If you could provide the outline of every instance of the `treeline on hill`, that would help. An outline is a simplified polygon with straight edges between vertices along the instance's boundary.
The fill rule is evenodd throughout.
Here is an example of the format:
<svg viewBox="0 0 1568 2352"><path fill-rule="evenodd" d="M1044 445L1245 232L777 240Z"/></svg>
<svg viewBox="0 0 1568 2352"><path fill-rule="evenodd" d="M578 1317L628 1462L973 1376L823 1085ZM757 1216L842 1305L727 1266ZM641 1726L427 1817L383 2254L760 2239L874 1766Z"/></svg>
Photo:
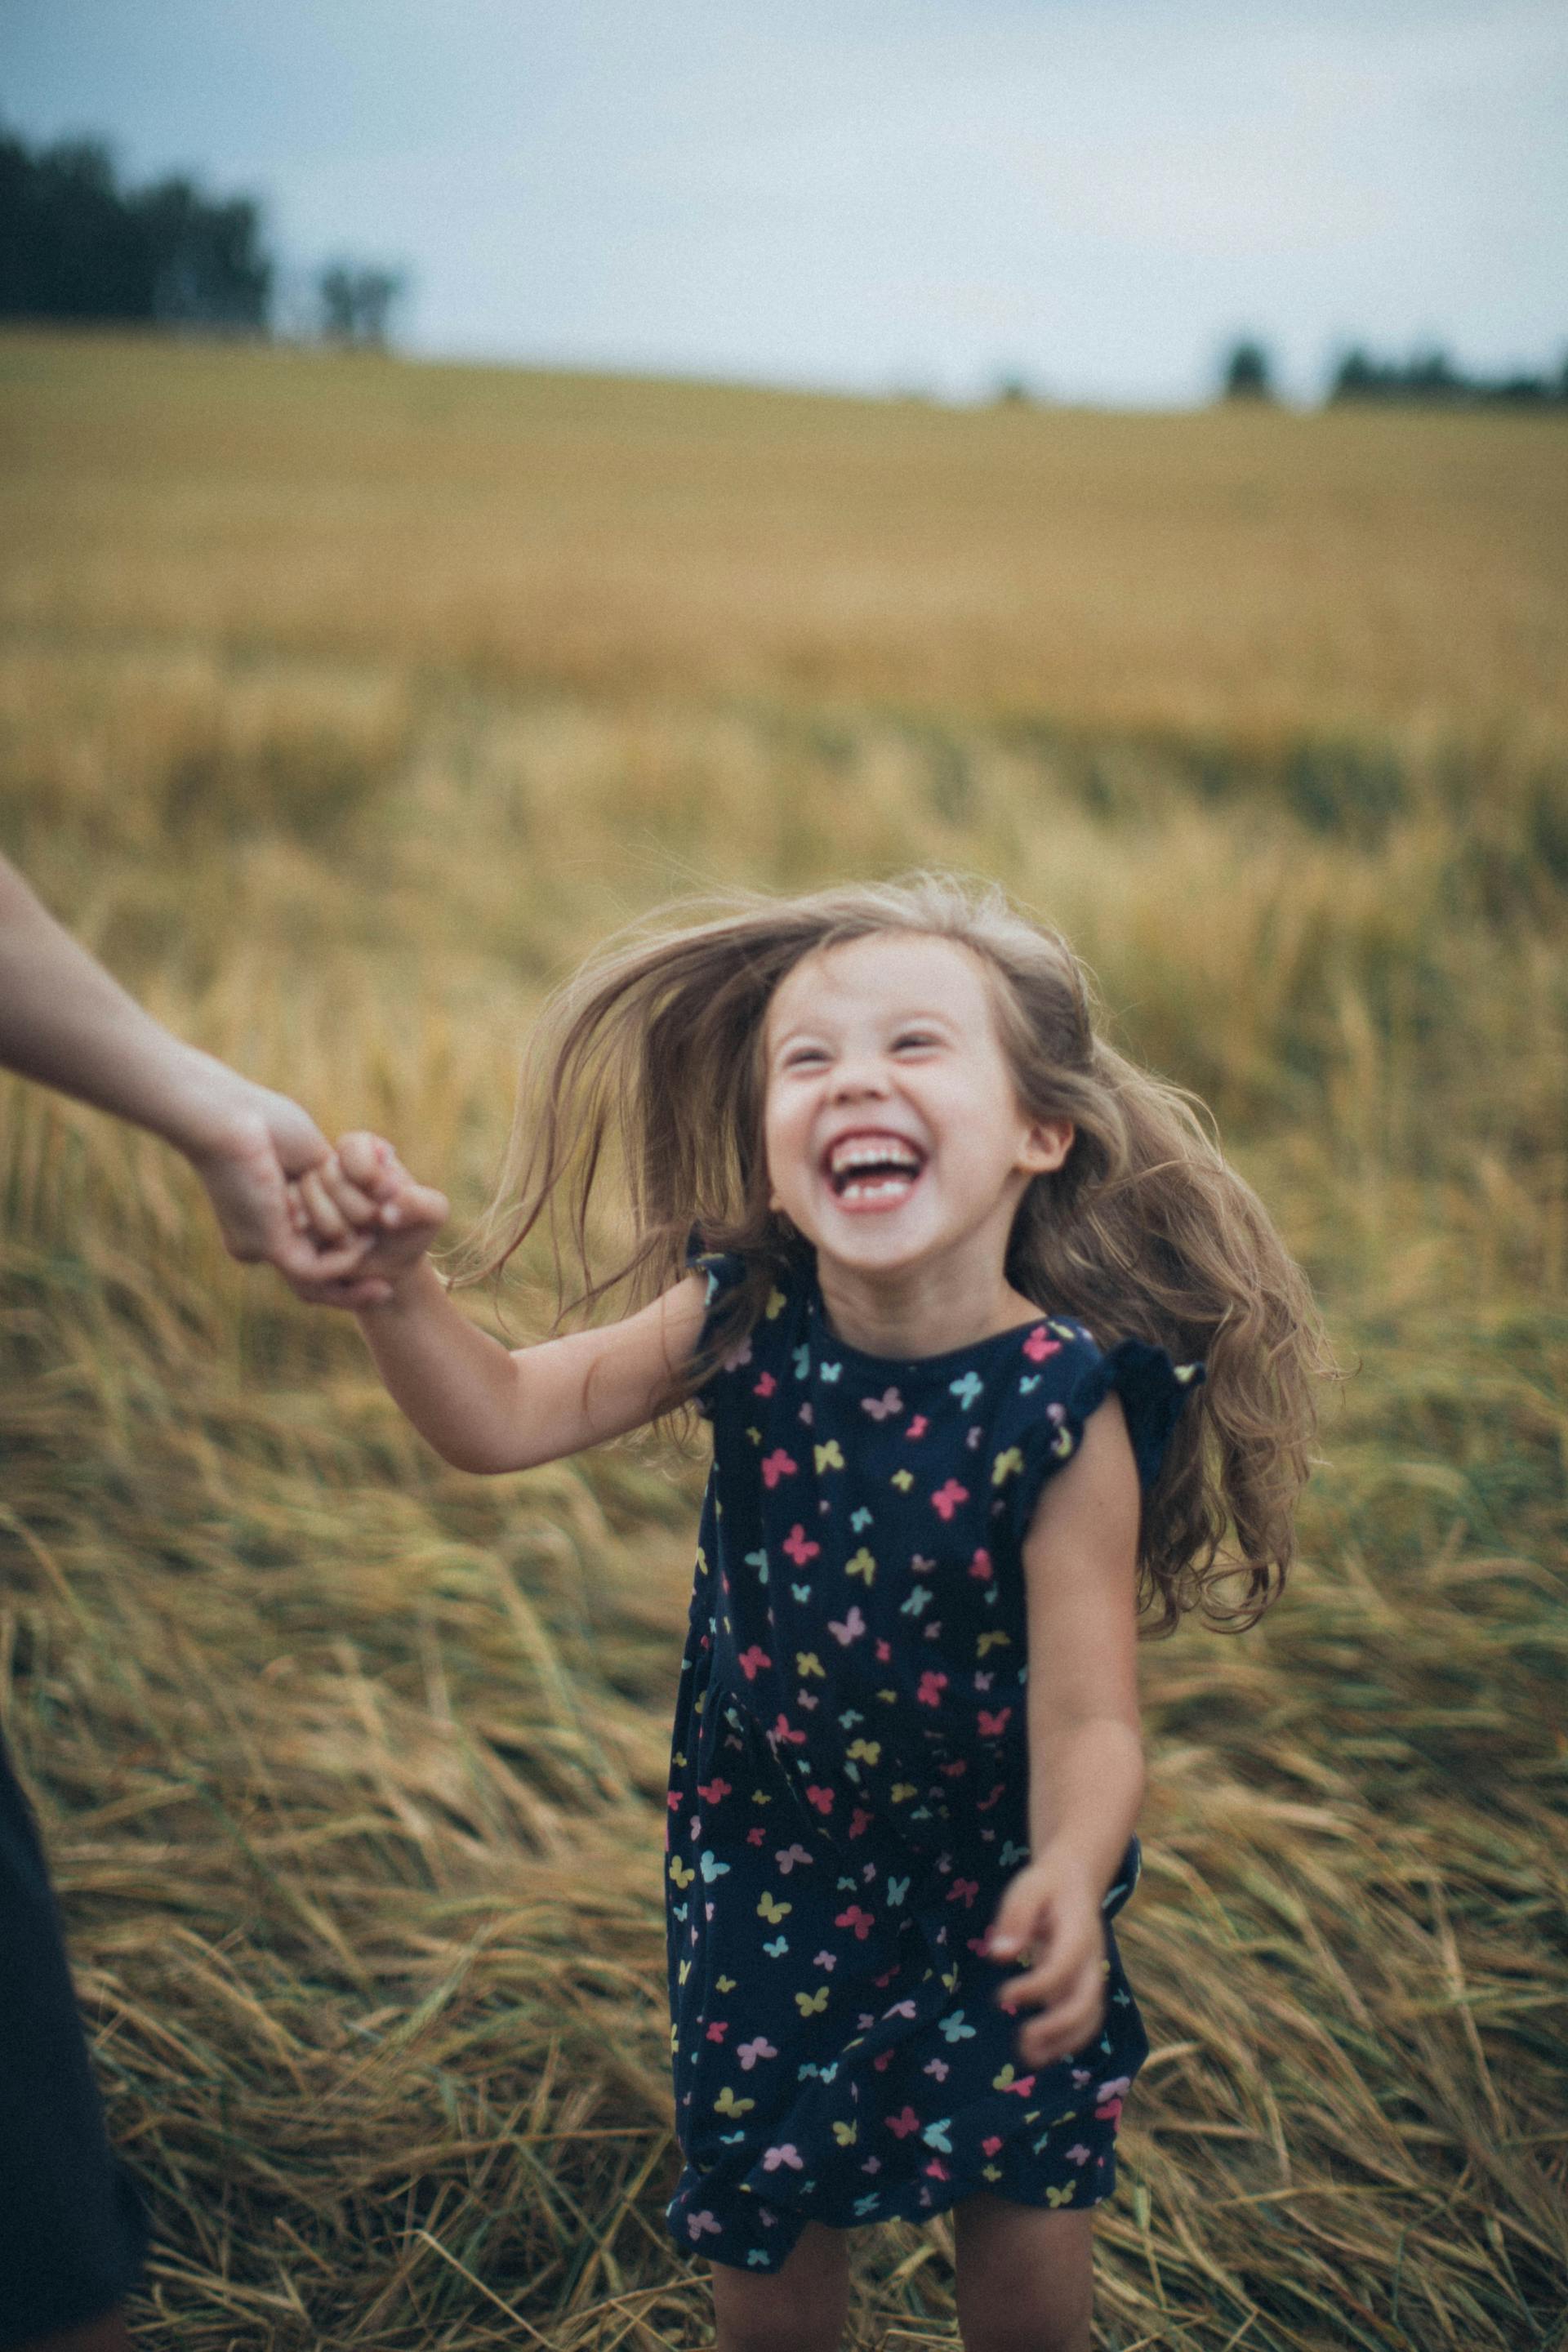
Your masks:
<svg viewBox="0 0 1568 2352"><path fill-rule="evenodd" d="M1378 360L1358 348L1344 355L1330 387L1330 400L1415 401L1431 404L1468 404L1539 405L1568 403L1568 355L1555 374L1522 372L1493 378L1472 376L1455 367L1441 349L1417 353L1405 362Z"/></svg>
<svg viewBox="0 0 1568 2352"><path fill-rule="evenodd" d="M1568 404L1568 352L1555 373L1515 372L1494 377L1465 373L1440 348L1420 349L1404 361L1377 358L1358 346L1345 353L1333 370L1325 392L1328 403L1374 402L1457 406L1541 407ZM1266 345L1248 338L1233 345L1221 368L1221 389L1226 398L1268 400L1277 396L1274 364Z"/></svg>
<svg viewBox="0 0 1568 2352"><path fill-rule="evenodd" d="M264 241L262 209L252 196L213 198L188 178L174 174L139 187L121 185L109 147L94 140L68 141L34 151L16 135L0 130L0 318L144 324L195 331L266 335L274 328L280 271ZM403 282L397 272L338 260L319 270L301 324L335 341L382 344Z"/></svg>

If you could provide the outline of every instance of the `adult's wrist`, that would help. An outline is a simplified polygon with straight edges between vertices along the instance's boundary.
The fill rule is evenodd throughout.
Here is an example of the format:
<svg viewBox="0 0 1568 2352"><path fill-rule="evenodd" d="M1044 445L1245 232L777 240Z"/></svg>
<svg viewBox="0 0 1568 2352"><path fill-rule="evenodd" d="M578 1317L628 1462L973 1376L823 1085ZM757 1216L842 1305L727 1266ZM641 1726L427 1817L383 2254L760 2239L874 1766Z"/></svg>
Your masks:
<svg viewBox="0 0 1568 2352"><path fill-rule="evenodd" d="M245 1158L267 1142L269 1131L266 1115L267 1091L208 1054L182 1041L171 1041L163 1084L152 1092L141 1122L195 1164Z"/></svg>

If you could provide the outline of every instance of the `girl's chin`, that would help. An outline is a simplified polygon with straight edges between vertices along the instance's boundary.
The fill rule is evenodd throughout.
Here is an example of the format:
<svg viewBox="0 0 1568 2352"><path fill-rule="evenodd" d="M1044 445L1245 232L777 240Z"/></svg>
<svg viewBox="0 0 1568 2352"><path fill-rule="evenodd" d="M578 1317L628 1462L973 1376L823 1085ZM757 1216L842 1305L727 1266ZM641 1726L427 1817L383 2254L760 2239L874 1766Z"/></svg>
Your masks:
<svg viewBox="0 0 1568 2352"><path fill-rule="evenodd" d="M848 1208L836 1203L836 1213L823 1219L818 1228L819 1246L840 1247L850 1254L871 1251L879 1255L889 1249L900 1251L919 1245L925 1237L925 1219L910 1214L907 1202L891 1206Z"/></svg>
<svg viewBox="0 0 1568 2352"><path fill-rule="evenodd" d="M834 1221L819 1229L815 1240L819 1257L840 1261L849 1270L897 1273L918 1265L940 1246L940 1241L913 1220L894 1216L860 1214Z"/></svg>

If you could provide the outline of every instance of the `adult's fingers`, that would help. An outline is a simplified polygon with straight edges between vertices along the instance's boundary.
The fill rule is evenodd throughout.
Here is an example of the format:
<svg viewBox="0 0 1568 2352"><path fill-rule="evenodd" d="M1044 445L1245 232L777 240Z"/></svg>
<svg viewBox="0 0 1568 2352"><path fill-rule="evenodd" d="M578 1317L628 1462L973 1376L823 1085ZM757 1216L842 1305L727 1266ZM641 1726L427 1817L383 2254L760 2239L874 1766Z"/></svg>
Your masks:
<svg viewBox="0 0 1568 2352"><path fill-rule="evenodd" d="M296 1296L308 1304L349 1309L386 1304L393 1296L392 1284L381 1277L351 1275L332 1280L290 1277L290 1286Z"/></svg>
<svg viewBox="0 0 1568 2352"><path fill-rule="evenodd" d="M297 1179L298 1191L306 1206L314 1232L327 1243L342 1242L351 1234L351 1225L328 1187L320 1170L310 1170Z"/></svg>
<svg viewBox="0 0 1568 2352"><path fill-rule="evenodd" d="M351 1235L346 1242L328 1247L320 1246L309 1234L292 1234L280 1237L266 1255L266 1260L292 1285L342 1281L363 1274L373 1244L367 1235Z"/></svg>
<svg viewBox="0 0 1568 2352"><path fill-rule="evenodd" d="M378 1216L378 1201L349 1176L335 1155L313 1172L313 1181L325 1190L348 1224L353 1228L361 1229L373 1224Z"/></svg>
<svg viewBox="0 0 1568 2352"><path fill-rule="evenodd" d="M254 1109L266 1139L267 1147L286 1176L293 1176L319 1164L330 1155L331 1146L310 1115L290 1097L259 1087L255 1090Z"/></svg>
<svg viewBox="0 0 1568 2352"><path fill-rule="evenodd" d="M345 1231L342 1239L326 1244L315 1234L309 1213L284 1196L266 1219L254 1218L248 1227L237 1229L232 1220L222 1224L223 1238L230 1255L243 1264L268 1263L289 1279L327 1274L340 1276L358 1267L372 1244L372 1236Z"/></svg>

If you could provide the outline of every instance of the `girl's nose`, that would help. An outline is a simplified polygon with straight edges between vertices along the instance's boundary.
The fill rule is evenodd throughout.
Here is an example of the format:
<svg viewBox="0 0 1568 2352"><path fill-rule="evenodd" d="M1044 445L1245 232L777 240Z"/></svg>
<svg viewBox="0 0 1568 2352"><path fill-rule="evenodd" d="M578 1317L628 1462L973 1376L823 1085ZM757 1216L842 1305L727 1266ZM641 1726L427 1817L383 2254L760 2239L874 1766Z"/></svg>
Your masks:
<svg viewBox="0 0 1568 2352"><path fill-rule="evenodd" d="M886 1074L879 1061L870 1056L842 1058L834 1073L832 1092L835 1099L847 1100L868 1095L879 1097L886 1095L888 1088Z"/></svg>

